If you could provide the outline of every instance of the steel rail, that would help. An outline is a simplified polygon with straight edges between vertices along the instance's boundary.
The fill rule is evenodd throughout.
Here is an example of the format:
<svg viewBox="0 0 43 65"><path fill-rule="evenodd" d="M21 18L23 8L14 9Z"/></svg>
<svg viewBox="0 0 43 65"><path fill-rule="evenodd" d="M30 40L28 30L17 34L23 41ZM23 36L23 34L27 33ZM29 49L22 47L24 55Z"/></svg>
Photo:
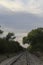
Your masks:
<svg viewBox="0 0 43 65"><path fill-rule="evenodd" d="M0 64L1 65L12 65L13 62L16 62L17 59L22 56L24 52L20 53L20 54L8 59L7 59L1 63Z"/></svg>
<svg viewBox="0 0 43 65"><path fill-rule="evenodd" d="M26 51L26 57L27 65L30 65L30 62L28 60L28 51ZM29 60L30 60L30 59L29 58Z"/></svg>
<svg viewBox="0 0 43 65"><path fill-rule="evenodd" d="M13 65L16 61L17 63L17 61L23 54L23 53L13 61L10 65Z"/></svg>
<svg viewBox="0 0 43 65"><path fill-rule="evenodd" d="M26 65L30 65L30 62L28 62L28 55L27 51L23 53L26 54ZM22 55L23 57L23 54L20 56L15 60L13 61L15 62L11 63L11 65L15 64L18 60L18 58L19 60Z"/></svg>

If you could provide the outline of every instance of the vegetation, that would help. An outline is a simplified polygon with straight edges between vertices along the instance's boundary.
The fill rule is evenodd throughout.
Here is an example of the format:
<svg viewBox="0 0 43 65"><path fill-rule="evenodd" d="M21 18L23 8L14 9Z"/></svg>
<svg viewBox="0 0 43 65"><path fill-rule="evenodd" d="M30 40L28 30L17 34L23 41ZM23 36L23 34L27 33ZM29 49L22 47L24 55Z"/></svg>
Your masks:
<svg viewBox="0 0 43 65"><path fill-rule="evenodd" d="M7 53L14 53L18 52L23 51L23 47L21 47L19 42L14 40L16 38L14 34L15 33L11 33L9 32L6 36L6 37L1 38L0 36L0 54ZM3 33L2 29L1 31L0 29L0 35L4 34Z"/></svg>
<svg viewBox="0 0 43 65"><path fill-rule="evenodd" d="M28 33L26 37L23 38L23 44L27 43L31 45L28 47L28 49L29 51L34 52L43 52L43 28L39 28L35 29Z"/></svg>

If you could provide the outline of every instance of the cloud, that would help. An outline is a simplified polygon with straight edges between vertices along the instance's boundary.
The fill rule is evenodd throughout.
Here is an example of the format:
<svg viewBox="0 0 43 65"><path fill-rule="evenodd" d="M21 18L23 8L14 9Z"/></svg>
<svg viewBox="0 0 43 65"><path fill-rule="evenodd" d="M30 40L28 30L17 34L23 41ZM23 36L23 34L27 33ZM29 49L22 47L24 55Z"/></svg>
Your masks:
<svg viewBox="0 0 43 65"><path fill-rule="evenodd" d="M20 1L19 3L19 0L17 1L18 0L12 1L6 1L8 0L4 1L6 0L1 0L0 2L0 6L1 5L5 7L8 8L13 11L18 11L23 10L23 7Z"/></svg>
<svg viewBox="0 0 43 65"><path fill-rule="evenodd" d="M23 32L24 33L17 33L15 34L16 38L16 39L14 40L19 41L20 45L21 45L26 48L28 47L28 44L23 45L22 39L23 40L22 38L25 36L27 36L27 33Z"/></svg>
<svg viewBox="0 0 43 65"><path fill-rule="evenodd" d="M3 6L14 12L23 11L32 13L39 14L43 13L43 0L42 1L40 0L0 0L0 4L1 6L0 7Z"/></svg>

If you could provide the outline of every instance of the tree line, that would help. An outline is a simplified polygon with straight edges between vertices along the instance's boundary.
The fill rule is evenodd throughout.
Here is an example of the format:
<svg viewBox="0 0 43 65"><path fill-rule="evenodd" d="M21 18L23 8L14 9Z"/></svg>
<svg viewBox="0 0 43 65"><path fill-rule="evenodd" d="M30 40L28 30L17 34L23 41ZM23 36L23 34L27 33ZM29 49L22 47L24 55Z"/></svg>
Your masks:
<svg viewBox="0 0 43 65"><path fill-rule="evenodd" d="M27 49L31 52L43 52L43 28L36 28L38 29L34 29L27 34L27 36L23 37L23 44L27 43L28 45L29 43L29 47Z"/></svg>
<svg viewBox="0 0 43 65"><path fill-rule="evenodd" d="M29 44L29 47L26 49L29 50L31 52L43 52L43 28L36 28L38 29L34 29L30 31L27 35L28 36L23 37L23 44L27 44L25 43ZM3 36L4 31L0 30L0 52L1 54L6 53L15 53L26 50L20 45L21 44L17 41L15 41L15 37L16 38L14 33L9 32L5 37L1 37L2 34Z"/></svg>
<svg viewBox="0 0 43 65"><path fill-rule="evenodd" d="M1 34L2 36L4 31L0 30L0 54L7 53L16 53L24 50L23 49L23 48L18 41L15 41L15 37L16 38L14 34L14 33L9 32L5 37L1 37Z"/></svg>

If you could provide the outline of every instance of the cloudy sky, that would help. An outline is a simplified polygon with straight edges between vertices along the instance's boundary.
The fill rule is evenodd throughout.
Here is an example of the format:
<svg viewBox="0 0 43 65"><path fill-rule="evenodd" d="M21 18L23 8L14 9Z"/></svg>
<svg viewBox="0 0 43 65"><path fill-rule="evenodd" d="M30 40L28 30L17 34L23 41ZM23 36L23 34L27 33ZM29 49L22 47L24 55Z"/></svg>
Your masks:
<svg viewBox="0 0 43 65"><path fill-rule="evenodd" d="M11 31L15 32L16 37L17 36L16 40L17 40L22 43L21 41L23 36L26 36L28 32L32 29L39 27L43 27L43 0L0 0L0 24L2 27L6 32L6 34L8 30L9 31L13 32Z"/></svg>
<svg viewBox="0 0 43 65"><path fill-rule="evenodd" d="M4 8L9 9L9 10L14 12L23 11L36 14L42 14L43 12L43 0L0 0L0 10L3 9L4 11Z"/></svg>

